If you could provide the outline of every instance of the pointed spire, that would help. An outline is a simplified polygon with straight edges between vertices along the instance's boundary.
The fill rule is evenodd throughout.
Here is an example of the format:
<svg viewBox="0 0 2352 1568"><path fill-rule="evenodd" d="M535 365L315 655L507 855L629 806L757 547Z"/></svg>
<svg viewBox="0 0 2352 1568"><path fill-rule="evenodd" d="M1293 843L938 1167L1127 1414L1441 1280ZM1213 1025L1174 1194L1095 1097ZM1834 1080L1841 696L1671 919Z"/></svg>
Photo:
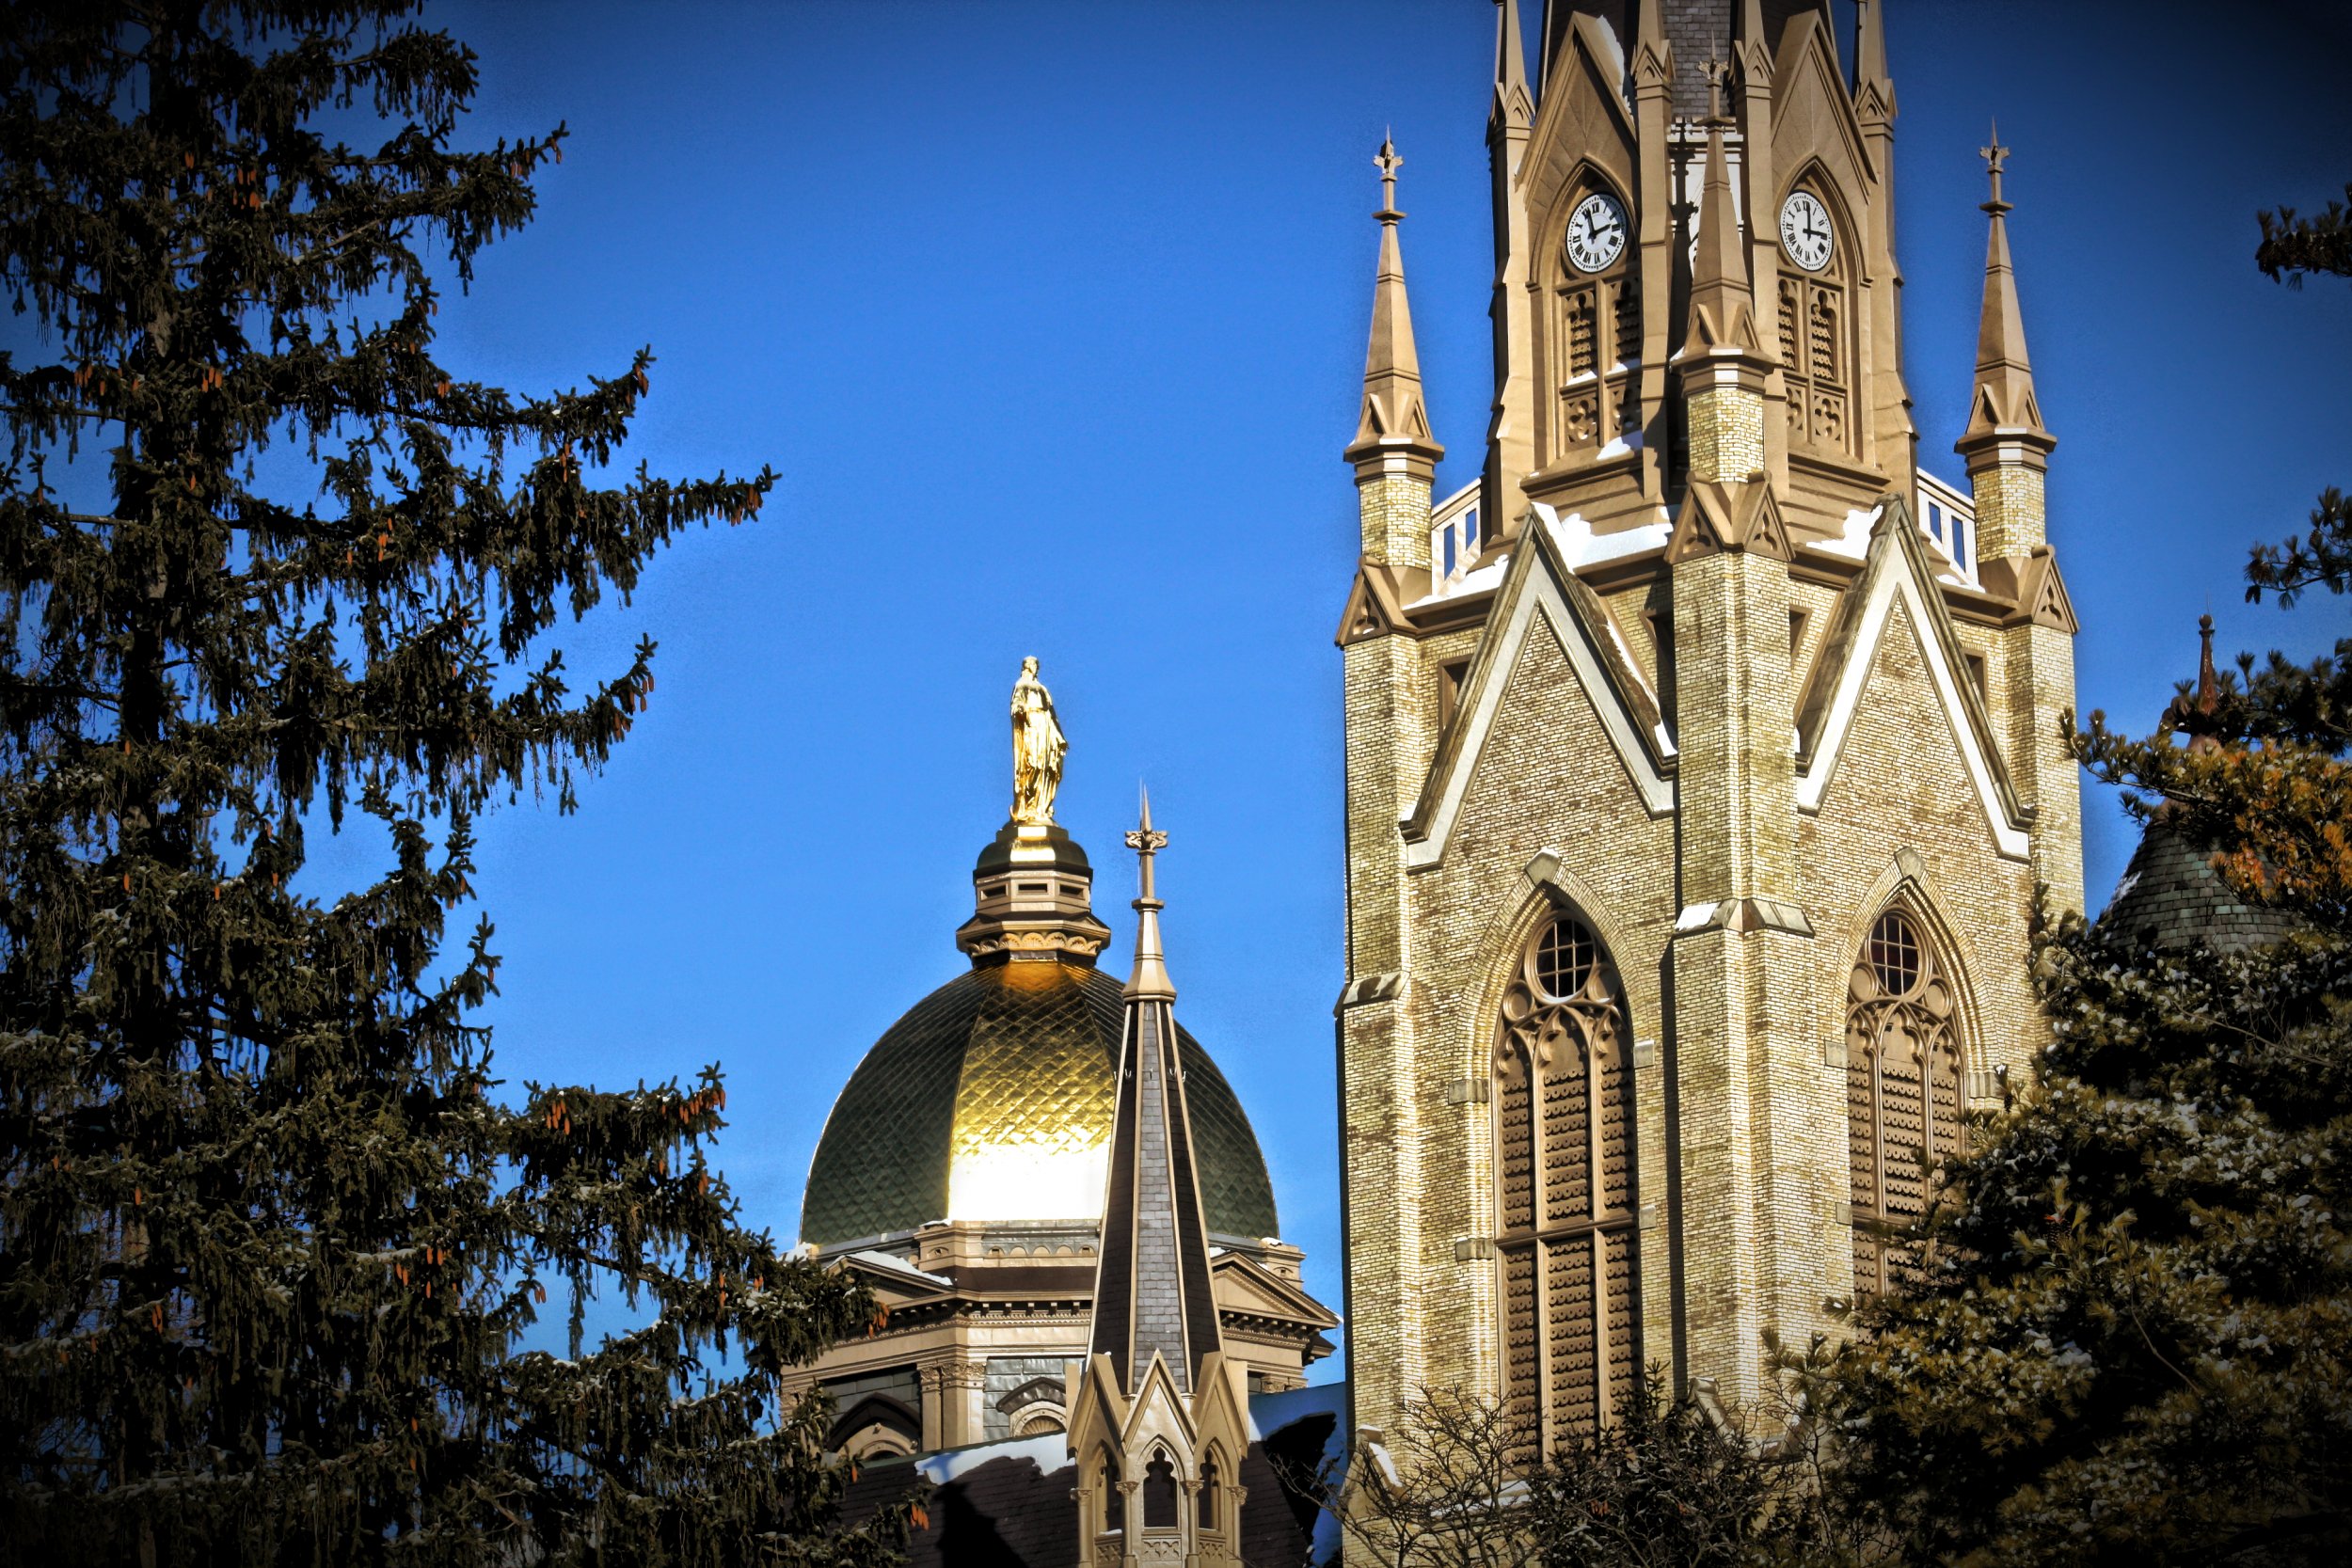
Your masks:
<svg viewBox="0 0 2352 1568"><path fill-rule="evenodd" d="M1203 1360L1223 1348L1212 1289L1208 1244L1169 984L1161 953L1152 860L1168 839L1152 827L1146 795L1139 826L1125 836L1139 860L1138 932L1134 974L1124 990L1124 1020L1089 1358L1106 1356L1119 1387L1128 1398L1137 1393L1154 1360L1164 1361L1180 1392L1189 1396L1200 1387Z"/></svg>
<svg viewBox="0 0 2352 1568"><path fill-rule="evenodd" d="M1769 75L1772 60L1771 49L1763 16L1761 0L1741 0L1735 21L1735 55L1744 73L1753 74L1760 70Z"/></svg>
<svg viewBox="0 0 2352 1568"><path fill-rule="evenodd" d="M1142 999L1173 1000L1176 994L1165 965L1158 917L1164 904L1154 896L1154 856L1168 842L1167 833L1152 829L1147 788L1140 793L1140 827L1126 833L1124 843L1138 854L1139 896L1132 903L1138 915L1135 960L1122 995L1131 1000Z"/></svg>
<svg viewBox="0 0 2352 1568"><path fill-rule="evenodd" d="M1498 30L1494 82L1495 95L1489 123L1522 126L1532 123L1534 98L1528 84L1518 0L1498 0Z"/></svg>
<svg viewBox="0 0 2352 1568"><path fill-rule="evenodd" d="M1691 325L1683 350L1685 356L1726 350L1757 353L1745 249L1735 208L1723 133L1729 120L1723 107L1723 90L1730 67L1717 58L1706 63L1709 95L1707 164L1691 284Z"/></svg>
<svg viewBox="0 0 2352 1568"><path fill-rule="evenodd" d="M2188 736L2188 750L2195 754L2213 752L2222 748L2229 726L2225 710L2226 702L2213 657L2214 621L2209 613L2200 617L2201 654L2199 673L2194 692L2177 695L2164 716L2165 721Z"/></svg>
<svg viewBox="0 0 2352 1568"><path fill-rule="evenodd" d="M1887 102L1888 112L1892 112L1892 89L1886 63L1883 0L1857 0L1855 71L1857 91L1866 84L1879 84Z"/></svg>
<svg viewBox="0 0 2352 1568"><path fill-rule="evenodd" d="M1382 208L1374 214L1383 226L1359 431L1344 455L1359 467L1359 476L1385 468L1384 458L1400 455L1426 468L1442 457L1444 449L1432 438L1425 408L1396 226L1405 215L1395 205L1395 178L1402 162L1390 139L1385 139L1374 162L1380 170L1383 191Z"/></svg>
<svg viewBox="0 0 2352 1568"><path fill-rule="evenodd" d="M2033 384L2004 217L2012 206L2003 198L2001 182L2009 149L1999 144L1995 123L1990 145L1979 150L1989 166L1990 199L1979 205L1990 218L1978 361L1969 423L1955 450L1971 458L1998 445L2017 444L2046 453L2056 443L2042 424Z"/></svg>

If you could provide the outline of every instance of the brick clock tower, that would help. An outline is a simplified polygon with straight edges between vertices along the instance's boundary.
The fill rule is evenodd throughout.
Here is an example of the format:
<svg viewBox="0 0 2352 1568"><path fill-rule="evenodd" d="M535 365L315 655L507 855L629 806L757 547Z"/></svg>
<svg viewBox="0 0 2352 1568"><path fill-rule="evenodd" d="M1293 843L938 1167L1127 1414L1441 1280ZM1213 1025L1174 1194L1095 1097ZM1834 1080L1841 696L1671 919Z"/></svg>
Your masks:
<svg viewBox="0 0 2352 1568"><path fill-rule="evenodd" d="M2023 963L2037 883L2059 909L2082 907L2077 783L2057 721L2073 701L2073 613L2044 527L2043 470L2055 443L2038 409L2010 258L1995 143L1979 351L1957 485L1918 466L1902 365L1891 182L1894 99L1876 0L1852 7L1854 78L1847 79L1831 6L1797 0L1555 0L1544 9L1533 85L1516 0L1502 0L1489 129L1496 244L1494 399L1481 478L1441 499L1406 295L1393 148L1383 147L1379 259L1361 418L1353 443L1362 553L1340 629L1345 689L1348 979L1340 1002L1350 1373L1359 1429L1389 1426L1417 1386L1491 1391L1545 1447L1596 1431L1655 1362L1677 1386L1734 1407L1768 1393L1770 1341L1802 1344L1885 1281L1885 1235L1923 1211L1930 1169L2046 1036Z"/></svg>

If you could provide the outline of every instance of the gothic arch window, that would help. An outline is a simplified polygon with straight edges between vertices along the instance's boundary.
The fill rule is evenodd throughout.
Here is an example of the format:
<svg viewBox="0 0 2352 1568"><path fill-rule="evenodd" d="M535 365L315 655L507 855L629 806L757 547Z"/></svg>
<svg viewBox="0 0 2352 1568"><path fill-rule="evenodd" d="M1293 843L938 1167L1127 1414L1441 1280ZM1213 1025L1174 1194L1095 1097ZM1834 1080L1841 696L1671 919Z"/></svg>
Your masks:
<svg viewBox="0 0 2352 1568"><path fill-rule="evenodd" d="M1502 1279L1503 1394L1512 1426L1548 1453L1564 1440L1589 1440L1635 1392L1640 1345L1633 1078L1621 992L1610 958L1586 924L1563 910L1552 913L1528 940L1502 1001L1496 1051L1497 1245Z"/></svg>
<svg viewBox="0 0 2352 1568"><path fill-rule="evenodd" d="M1143 1525L1146 1529L1176 1528L1179 1523L1178 1492L1173 1465L1165 1449L1155 1449L1147 1466L1142 1485Z"/></svg>
<svg viewBox="0 0 2352 1568"><path fill-rule="evenodd" d="M1219 1494L1220 1469L1216 1456L1213 1451L1201 1464L1199 1490L1197 1496L1197 1525L1201 1531L1214 1532L1219 1528Z"/></svg>
<svg viewBox="0 0 2352 1568"><path fill-rule="evenodd" d="M1893 907L1874 920L1851 974L1847 1019L1847 1049L1851 1197L1856 1294L1878 1294L1889 1289L1900 1266L1905 1233L1927 1213L1934 1167L1963 1150L1963 1053L1953 980L1912 912Z"/></svg>
<svg viewBox="0 0 2352 1568"><path fill-rule="evenodd" d="M1818 273L1800 269L1783 249L1775 307L1779 353L1787 393L1786 408L1790 445L1836 456L1852 456L1857 450L1853 364L1856 341L1850 252L1854 240L1847 226L1837 223L1838 205L1806 185L1797 187L1815 197L1837 227L1824 265Z"/></svg>
<svg viewBox="0 0 2352 1568"><path fill-rule="evenodd" d="M1590 179L1575 188L1550 266L1553 275L1545 323L1553 391L1551 457L1594 451L1641 427L1638 385L1642 342L1637 245L1633 242L1629 206L1616 192ZM1614 226L1613 251L1607 236Z"/></svg>

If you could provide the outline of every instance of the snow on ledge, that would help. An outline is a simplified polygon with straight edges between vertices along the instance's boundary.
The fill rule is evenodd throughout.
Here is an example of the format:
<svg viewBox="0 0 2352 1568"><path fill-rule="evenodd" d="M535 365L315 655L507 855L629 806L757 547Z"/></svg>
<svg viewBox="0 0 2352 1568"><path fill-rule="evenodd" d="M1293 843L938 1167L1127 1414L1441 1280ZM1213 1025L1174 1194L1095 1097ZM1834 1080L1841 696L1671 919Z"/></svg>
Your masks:
<svg viewBox="0 0 2352 1568"><path fill-rule="evenodd" d="M1616 532L1597 535L1590 522L1578 512L1562 516L1549 504L1534 501L1533 508L1571 570L1664 547L1671 534L1671 525L1663 520ZM1409 611L1464 594L1499 587L1511 558L1506 552L1439 589L1404 607Z"/></svg>

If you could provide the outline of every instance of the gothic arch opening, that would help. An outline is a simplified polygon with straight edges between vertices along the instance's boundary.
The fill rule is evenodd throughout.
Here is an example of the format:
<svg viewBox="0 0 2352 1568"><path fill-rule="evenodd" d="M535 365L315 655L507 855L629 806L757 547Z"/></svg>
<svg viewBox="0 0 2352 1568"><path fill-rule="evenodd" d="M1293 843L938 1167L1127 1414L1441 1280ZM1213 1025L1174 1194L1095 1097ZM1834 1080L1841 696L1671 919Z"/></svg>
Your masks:
<svg viewBox="0 0 2352 1568"><path fill-rule="evenodd" d="M1597 450L1642 427L1637 381L1643 344L1636 246L1626 197L1586 166L1559 210L1565 215L1542 254L1547 282L1539 325L1551 389L1549 463L1574 451Z"/></svg>
<svg viewBox="0 0 2352 1568"><path fill-rule="evenodd" d="M1903 1266L1908 1235L1928 1212L1938 1166L1963 1150L1964 1056L1960 1020L1958 974L1916 914L1898 903L1883 910L1871 924L1850 974L1846 1031L1851 1201L1856 1297L1885 1292Z"/></svg>
<svg viewBox="0 0 2352 1568"><path fill-rule="evenodd" d="M1216 1532L1220 1527L1220 1487L1222 1473L1219 1462L1220 1452L1213 1447L1201 1463L1197 1498L1197 1526L1203 1532Z"/></svg>
<svg viewBox="0 0 2352 1568"><path fill-rule="evenodd" d="M1549 1453L1564 1440L1590 1440L1632 1394L1641 1372L1634 1086L1622 990L1613 960L1587 923L1564 908L1540 922L1521 948L1502 997L1495 1047L1496 1241L1501 1280L1502 1392L1509 1420L1531 1447Z"/></svg>
<svg viewBox="0 0 2352 1568"><path fill-rule="evenodd" d="M1146 1467L1142 1487L1144 1526L1147 1529L1176 1528L1179 1525L1178 1488L1173 1463L1165 1449L1155 1449Z"/></svg>
<svg viewBox="0 0 2352 1568"><path fill-rule="evenodd" d="M1105 1447L1100 1450L1096 1471L1101 1511L1101 1533L1123 1531L1125 1525L1124 1495L1119 1467L1109 1449Z"/></svg>
<svg viewBox="0 0 2352 1568"><path fill-rule="evenodd" d="M1773 310L1790 446L1845 459L1858 453L1854 365L1859 339L1854 315L1857 230L1830 183L1810 169L1785 192L1777 223L1788 223L1792 203L1812 203L1797 214L1797 223L1825 223L1829 230L1826 252L1820 266L1808 268L1792 260L1788 243L1783 239Z"/></svg>

